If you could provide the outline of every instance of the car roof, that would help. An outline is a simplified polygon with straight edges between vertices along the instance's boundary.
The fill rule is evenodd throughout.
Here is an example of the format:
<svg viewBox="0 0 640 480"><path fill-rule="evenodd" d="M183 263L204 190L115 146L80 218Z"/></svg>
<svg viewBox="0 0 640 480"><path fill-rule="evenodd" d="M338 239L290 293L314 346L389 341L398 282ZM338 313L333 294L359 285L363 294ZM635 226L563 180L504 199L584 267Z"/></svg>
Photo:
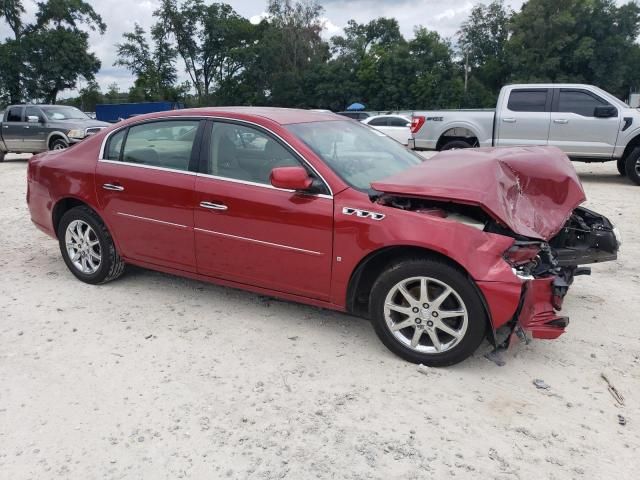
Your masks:
<svg viewBox="0 0 640 480"><path fill-rule="evenodd" d="M185 115L210 116L238 115L255 116L262 117L270 120L282 125L298 123L304 123L337 120L343 120L345 118L330 112L323 112L301 109L269 107L255 107L234 106L230 107L207 107L166 111L162 112L158 112L157 118L162 118L165 114L175 115L179 113L180 116Z"/></svg>

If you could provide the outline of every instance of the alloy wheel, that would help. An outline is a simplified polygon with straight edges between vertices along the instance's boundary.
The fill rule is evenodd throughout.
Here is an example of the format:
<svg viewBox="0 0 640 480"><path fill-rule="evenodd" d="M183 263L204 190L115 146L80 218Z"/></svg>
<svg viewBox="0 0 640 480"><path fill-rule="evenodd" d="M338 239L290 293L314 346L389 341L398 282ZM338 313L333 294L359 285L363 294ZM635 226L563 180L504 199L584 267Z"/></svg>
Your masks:
<svg viewBox="0 0 640 480"><path fill-rule="evenodd" d="M100 243L96 234L90 225L82 220L73 220L67 227L65 234L65 243L68 256L71 262L77 270L84 274L90 275L95 273L101 265L102 255Z"/></svg>
<svg viewBox="0 0 640 480"><path fill-rule="evenodd" d="M467 309L460 295L450 286L444 282L430 277L413 277L403 280L391 288L385 300L384 313L386 324L393 336L405 346L420 353L437 354L450 350L458 344L464 337L469 323Z"/></svg>

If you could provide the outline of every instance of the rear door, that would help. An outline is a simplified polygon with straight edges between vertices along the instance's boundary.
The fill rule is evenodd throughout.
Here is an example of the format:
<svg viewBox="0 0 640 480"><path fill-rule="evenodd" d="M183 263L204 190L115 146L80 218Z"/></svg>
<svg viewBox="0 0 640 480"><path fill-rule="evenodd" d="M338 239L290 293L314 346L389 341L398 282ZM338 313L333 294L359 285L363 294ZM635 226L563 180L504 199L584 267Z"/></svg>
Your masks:
<svg viewBox="0 0 640 480"><path fill-rule="evenodd" d="M612 158L620 126L620 115L606 118L599 118L594 116L595 108L601 106L611 106L611 104L596 94L587 90L578 88L556 88L551 115L551 123L549 137L549 144L558 147L571 157L588 157L608 159Z"/></svg>
<svg viewBox="0 0 640 480"><path fill-rule="evenodd" d="M15 106L9 108L7 112L6 119L2 124L2 136L6 146L9 151L18 152L23 152L23 139L25 123L23 121L24 106Z"/></svg>
<svg viewBox="0 0 640 480"><path fill-rule="evenodd" d="M98 162L96 170L96 191L107 222L123 255L127 258L186 271L196 271L193 224L194 190L201 135L201 120L184 118L144 122L119 131L109 137L103 156Z"/></svg>
<svg viewBox="0 0 640 480"><path fill-rule="evenodd" d="M297 295L325 300L329 299L333 232L333 198L327 194L310 195L276 188L270 184L269 176L272 169L281 166L305 166L312 176L313 171L294 151L278 138L262 128L234 122L215 121L208 124L205 137L209 147L203 150L201 170L196 182L195 237L198 273Z"/></svg>
<svg viewBox="0 0 640 480"><path fill-rule="evenodd" d="M498 113L496 125L496 146L529 145L547 145L548 141L552 98L552 89L546 88L514 88L510 92L506 103Z"/></svg>

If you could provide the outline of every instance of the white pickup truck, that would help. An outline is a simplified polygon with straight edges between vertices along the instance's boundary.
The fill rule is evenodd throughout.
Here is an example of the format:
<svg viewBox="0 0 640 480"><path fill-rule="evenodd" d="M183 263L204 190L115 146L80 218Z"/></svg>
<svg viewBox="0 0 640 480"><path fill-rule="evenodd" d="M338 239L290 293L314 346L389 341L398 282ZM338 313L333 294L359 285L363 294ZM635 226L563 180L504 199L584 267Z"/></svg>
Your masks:
<svg viewBox="0 0 640 480"><path fill-rule="evenodd" d="M579 84L519 84L502 87L495 110L446 110L413 112L409 147L418 150L445 150L457 148L496 146L548 145L560 148L574 161L591 162L617 161L618 171L640 186L640 111L629 106L612 95L594 86Z"/></svg>

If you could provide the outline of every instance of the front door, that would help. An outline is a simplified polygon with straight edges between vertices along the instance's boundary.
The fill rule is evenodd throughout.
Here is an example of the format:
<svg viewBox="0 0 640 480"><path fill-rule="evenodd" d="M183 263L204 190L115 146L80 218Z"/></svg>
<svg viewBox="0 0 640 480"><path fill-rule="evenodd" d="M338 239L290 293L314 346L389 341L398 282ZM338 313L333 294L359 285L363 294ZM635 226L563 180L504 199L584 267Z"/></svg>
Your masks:
<svg viewBox="0 0 640 480"><path fill-rule="evenodd" d="M496 146L526 146L547 145L549 132L550 118L550 110L553 90L545 88L523 88L511 90L506 105L499 112L495 127Z"/></svg>
<svg viewBox="0 0 640 480"><path fill-rule="evenodd" d="M595 94L583 89L562 88L557 90L552 109L549 139L549 144L558 147L571 157L589 157L609 159L613 156L615 146L620 126L620 116L600 118L594 116L595 108L601 106L611 106L608 102Z"/></svg>
<svg viewBox="0 0 640 480"><path fill-rule="evenodd" d="M193 222L195 174L199 149L199 137L200 120L175 120L151 121L122 130L110 136L102 159L98 161L96 172L96 190L107 222L123 255L127 258L186 271L196 271Z"/></svg>
<svg viewBox="0 0 640 480"><path fill-rule="evenodd" d="M23 142L24 146L23 151L28 152L41 152L47 150L47 138L48 130L45 124L45 119L43 114L39 108L34 106L26 106L24 116ZM30 117L32 118L37 118L37 122L29 122Z"/></svg>
<svg viewBox="0 0 640 480"><path fill-rule="evenodd" d="M307 297L328 300L330 291L331 264L333 233L333 200L330 195L309 195L275 188L270 185L269 176L271 169L278 166L306 165L295 153L266 131L238 123L215 122L209 124L206 136L209 148L205 150L201 168L205 172L196 179L195 239L198 273Z"/></svg>

